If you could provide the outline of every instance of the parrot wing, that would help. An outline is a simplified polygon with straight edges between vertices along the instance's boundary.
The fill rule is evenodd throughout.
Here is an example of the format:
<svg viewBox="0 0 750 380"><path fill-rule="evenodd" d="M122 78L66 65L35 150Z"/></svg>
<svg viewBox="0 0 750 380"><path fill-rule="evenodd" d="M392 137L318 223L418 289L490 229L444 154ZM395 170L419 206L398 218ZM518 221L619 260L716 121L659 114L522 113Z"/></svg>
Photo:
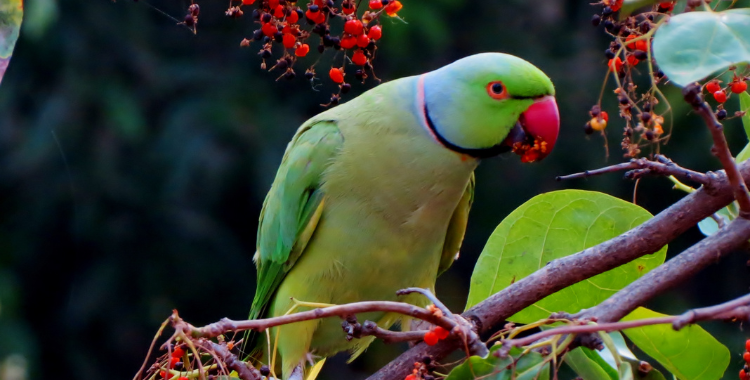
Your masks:
<svg viewBox="0 0 750 380"><path fill-rule="evenodd" d="M449 223L443 248L441 259L438 270L438 276L448 269L458 256L464 237L467 225L469 213L471 207L474 199L475 177L474 173L472 173L464 193L453 214Z"/></svg>
<svg viewBox="0 0 750 380"><path fill-rule="evenodd" d="M325 198L321 188L323 173L335 157L343 142L343 138L335 122L327 121L302 125L288 146L272 186L264 202L260 217L257 239L257 250L254 258L258 270L257 287L250 314L250 320L263 317L273 295L285 277L302 253L314 232L322 213Z"/></svg>

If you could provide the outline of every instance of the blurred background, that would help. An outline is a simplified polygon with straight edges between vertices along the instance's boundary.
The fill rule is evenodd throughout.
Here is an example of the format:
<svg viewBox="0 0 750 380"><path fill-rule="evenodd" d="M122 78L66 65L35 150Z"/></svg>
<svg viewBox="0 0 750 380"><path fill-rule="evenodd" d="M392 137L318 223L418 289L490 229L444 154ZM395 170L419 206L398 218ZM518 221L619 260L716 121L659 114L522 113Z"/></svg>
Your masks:
<svg viewBox="0 0 750 380"><path fill-rule="evenodd" d="M287 143L300 123L321 111L334 89L326 79L317 93L300 74L295 81L275 80L278 74L260 70L259 43L240 49L239 42L254 30L250 17L234 20L223 15L227 2L202 1L197 36L142 1L27 0L20 39L0 90L0 379L94 378L131 379L141 364L156 330L173 308L197 326L223 318L246 318L254 291L255 271L252 261L259 210ZM477 171L476 201L460 260L438 280L438 294L454 311L463 309L473 266L489 235L506 214L536 194L563 188L598 190L632 201L634 185L617 174L583 180L556 183L553 177L622 161L619 149L622 122L613 116L608 127L610 156L607 160L602 137L583 134L588 109L597 101L606 70L604 52L609 40L588 22L596 9L584 1L460 0L406 1L400 14L408 23L385 20L375 72L384 80L422 73L476 52L501 51L521 56L543 69L556 84L563 125L555 152L541 163L523 166L515 155L486 160ZM663 295L648 306L670 314L720 302L746 293L750 284L743 253L738 253L701 273L695 280ZM674 110L674 138L661 150L682 165L702 171L720 168L709 152L710 137L704 126L682 106L677 89L668 89ZM351 365L345 365L343 356L326 366L324 378L364 378L405 349L377 343ZM647 178L640 183L636 202L655 214L682 197L665 178ZM733 378L741 364L742 343L748 334L734 325L714 323L703 325L729 346L734 356L726 378ZM153 0L152 4L168 15L183 19L189 0ZM727 122L727 131L734 153L747 143L738 120ZM696 242L702 236L695 227L669 247L670 257ZM616 114L615 98L607 95L603 108ZM373 86L353 84L355 94ZM324 59L317 67L324 74L330 64ZM730 111L738 108L735 97L727 104Z"/></svg>

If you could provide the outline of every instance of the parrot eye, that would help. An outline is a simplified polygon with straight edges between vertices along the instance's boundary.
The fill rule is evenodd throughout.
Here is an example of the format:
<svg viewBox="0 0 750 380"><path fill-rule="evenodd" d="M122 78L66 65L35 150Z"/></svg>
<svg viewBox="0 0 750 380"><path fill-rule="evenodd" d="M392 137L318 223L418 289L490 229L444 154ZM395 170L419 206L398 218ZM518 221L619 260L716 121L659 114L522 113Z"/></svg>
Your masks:
<svg viewBox="0 0 750 380"><path fill-rule="evenodd" d="M499 100L505 99L509 97L506 87L502 83L501 81L492 81L487 86L487 91L490 97L494 99Z"/></svg>

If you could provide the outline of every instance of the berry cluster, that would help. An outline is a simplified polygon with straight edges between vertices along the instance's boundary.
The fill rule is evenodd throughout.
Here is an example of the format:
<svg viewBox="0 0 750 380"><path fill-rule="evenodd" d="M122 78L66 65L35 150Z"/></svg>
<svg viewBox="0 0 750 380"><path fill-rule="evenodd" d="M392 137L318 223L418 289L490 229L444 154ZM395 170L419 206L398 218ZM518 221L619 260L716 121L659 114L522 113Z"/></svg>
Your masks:
<svg viewBox="0 0 750 380"><path fill-rule="evenodd" d="M746 76L739 76L735 73L731 82L727 84L727 86L723 88L720 80L714 79L707 82L703 87L708 93L712 94L713 98L720 104L716 113L718 119L721 120L726 118L726 112L721 104L725 103L729 97L730 93L739 94L747 90L748 86L746 81L750 78Z"/></svg>
<svg viewBox="0 0 750 380"><path fill-rule="evenodd" d="M185 353L184 348L180 346L176 346L169 356L165 354L162 358L160 358L154 366L154 368L166 368L170 370L182 370L184 366L183 360L185 357ZM167 370L161 369L158 373L159 377L163 379L169 379L174 378ZM188 380L188 378L184 376L176 377L177 380Z"/></svg>
<svg viewBox="0 0 750 380"><path fill-rule="evenodd" d="M376 42L381 39L383 32L379 17L384 14L395 18L404 5L398 0L370 0L366 10L359 12L360 2L352 0L309 0L304 9L297 5L297 0L231 0L226 15L233 18L241 18L252 8L251 17L258 26L251 37L242 40L239 46L248 47L255 41L260 42L261 69L278 70L280 74L277 79L284 78L290 80L296 78L298 71L294 68L298 60L309 55L313 46L322 55L327 49L342 53L340 66L331 68L328 72L329 79L340 87L338 93L334 94L327 105L337 105L341 97L351 89L351 85L345 80L347 63L351 63L357 68L353 70L357 81L363 82L369 77L378 78L374 75L372 63L377 49ZM197 4L191 4L183 22L187 27L195 28L199 9ZM314 64L304 70L304 77L312 83L317 79ZM332 32L331 25L336 22L342 22L343 30L340 34ZM316 46L310 37L318 36Z"/></svg>
<svg viewBox="0 0 750 380"><path fill-rule="evenodd" d="M745 343L746 350L743 355L743 358L745 362L744 368L739 371L739 380L750 380L750 338Z"/></svg>
<svg viewBox="0 0 750 380"><path fill-rule="evenodd" d="M645 144L657 144L665 139L663 126L665 110L658 114L655 109L659 102L655 89L658 84L667 80L664 74L656 67L651 55L651 40L659 18L666 17L671 13L676 2L668 1L655 4L649 11L619 20L616 14L623 5L623 0L603 0L596 5L602 6L601 12L593 16L592 23L595 27L602 25L605 33L614 38L604 53L609 72L616 74L617 87L614 92L619 104L619 116L626 121L621 146L625 157L637 157ZM589 112L591 119L584 125L584 133L589 134L599 132L606 137L604 131L609 121L609 115L599 107L600 102L593 106ZM634 82L634 76L640 71L635 68L645 62L646 70L650 73L649 78L652 85L645 91L639 91Z"/></svg>
<svg viewBox="0 0 750 380"><path fill-rule="evenodd" d="M419 362L414 362L414 368L411 374L407 375L403 380L434 380L435 378L431 373L434 369L434 363L431 357L426 356Z"/></svg>
<svg viewBox="0 0 750 380"><path fill-rule="evenodd" d="M654 5L648 11L620 20L616 14L623 5L623 0L602 0L596 4L602 7L601 12L592 16L592 25L597 26L602 25L604 30L613 39L605 53L609 72L613 74L618 87L613 91L619 103L619 116L626 121L621 146L625 157L633 158L638 156L644 146L652 145L658 152L659 144L668 139L663 126L666 114L671 110L657 86L669 80L658 67L652 57L651 46L652 38L660 21L671 14L677 1L664 1ZM735 71L733 80L723 88L717 79L709 80L704 87L719 104L716 110L717 119L722 120L728 116L722 105L732 93L738 94L747 90L748 75L737 73L736 67L730 67L729 71ZM601 100L589 110L591 118L584 126L584 132L589 135L597 131L606 139L604 131L609 121L609 115L600 108ZM633 78L641 72L648 72L649 87L639 90ZM688 0L686 12L701 5L703 0ZM656 111L661 99L666 105ZM640 63L641 69L635 69Z"/></svg>

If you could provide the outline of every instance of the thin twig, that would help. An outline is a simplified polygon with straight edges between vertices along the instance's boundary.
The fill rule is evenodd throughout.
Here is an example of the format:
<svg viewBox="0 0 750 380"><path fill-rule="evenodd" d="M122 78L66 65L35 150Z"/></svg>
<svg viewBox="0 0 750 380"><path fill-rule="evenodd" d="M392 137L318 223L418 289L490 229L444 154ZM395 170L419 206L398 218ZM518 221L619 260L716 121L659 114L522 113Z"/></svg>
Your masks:
<svg viewBox="0 0 750 380"><path fill-rule="evenodd" d="M387 301L366 301L311 310L272 318L251 320L237 321L226 318L203 327L195 327L183 321L175 323L175 329L184 329L185 333L193 338L212 338L228 332L238 332L248 330L261 331L273 327L298 322L329 317L341 317L375 311L396 313L417 318L450 330L456 326L456 322L446 317L437 316L425 309L407 303Z"/></svg>
<svg viewBox="0 0 750 380"><path fill-rule="evenodd" d="M680 315L673 323L674 330L678 330L686 325L700 321L714 319L726 319L727 314L739 310L745 312L745 318L747 318L747 306L750 305L750 294L722 304L704 308L690 310ZM736 317L738 315L732 315L732 317Z"/></svg>
<svg viewBox="0 0 750 380"><path fill-rule="evenodd" d="M697 114L703 119L712 136L714 144L711 150L714 155L719 159L728 177L730 184L732 185L734 196L738 203L740 208L740 217L746 218L750 218L750 196L747 187L738 170L737 166L728 146L723 130L723 125L719 122L709 104L704 101L701 92L701 86L697 83L693 83L683 88L683 94L685 101L689 103Z"/></svg>
<svg viewBox="0 0 750 380"><path fill-rule="evenodd" d="M568 325L546 330L522 338L502 340L502 343L506 350L516 347L524 347L548 337L559 336L570 334L582 334L586 333L619 331L632 328L661 324L672 324L674 330L678 331L687 325L700 321L713 320L724 320L728 314L736 316L738 311L747 313L747 307L750 303L750 294L725 303L709 307L691 310L678 316L668 316L618 322L590 323L583 325ZM746 318L748 314L743 314Z"/></svg>
<svg viewBox="0 0 750 380"><path fill-rule="evenodd" d="M626 170L630 170L632 174L627 175L635 179L645 174L649 174L667 176L673 176L692 181L706 186L710 185L710 177L702 173L680 167L667 158L661 155L655 155L660 162L651 161L644 158L633 159L629 162L617 164L594 170L589 170L579 173L556 177L557 181L581 178L585 178L598 175Z"/></svg>
<svg viewBox="0 0 750 380"><path fill-rule="evenodd" d="M225 363L228 368L236 372L238 376L241 380L261 380L262 377L259 371L253 367L238 359L236 355L232 354L225 345L218 344L207 340L204 340L199 343L200 347L207 351L213 351L216 355L220 362Z"/></svg>
<svg viewBox="0 0 750 380"><path fill-rule="evenodd" d="M434 294L427 289L419 288L415 287L411 287L397 291L397 295L404 295L414 293L420 293L431 301L436 307L442 311L444 315L450 318L454 315Z"/></svg>
<svg viewBox="0 0 750 380"><path fill-rule="evenodd" d="M501 341L504 347L508 350L514 347L524 347L547 337L558 336L569 334L578 334L598 332L600 331L605 332L618 331L626 329L651 325L672 323L679 318L675 316L649 318L623 322L595 323L581 325L563 326L543 331L518 339L510 339Z"/></svg>

